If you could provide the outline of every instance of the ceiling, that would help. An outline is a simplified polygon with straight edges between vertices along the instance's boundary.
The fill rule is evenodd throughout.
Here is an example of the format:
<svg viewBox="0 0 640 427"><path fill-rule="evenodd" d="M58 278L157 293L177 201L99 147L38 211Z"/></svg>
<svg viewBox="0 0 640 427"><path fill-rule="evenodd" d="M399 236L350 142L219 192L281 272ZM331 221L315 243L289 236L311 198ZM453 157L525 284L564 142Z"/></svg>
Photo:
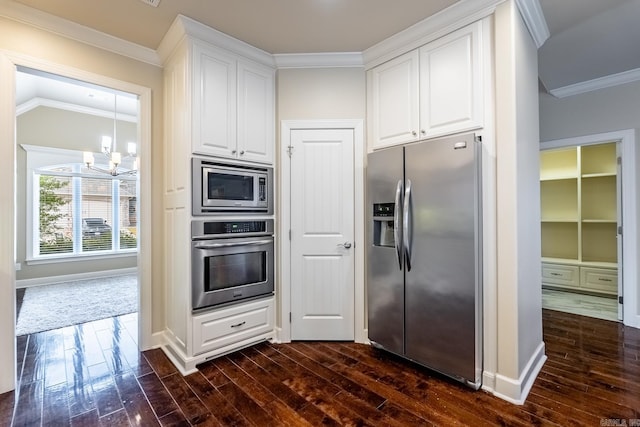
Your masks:
<svg viewBox="0 0 640 427"><path fill-rule="evenodd" d="M95 2L80 0L2 0L11 3L19 3L80 24L151 49L156 49L177 14L183 14L273 54L295 53L346 52L361 52L394 34L442 10L459 0L450 0L302 0L160 0L159 7L153 7L140 0L114 0ZM637 51L637 43L640 39L640 28L635 21L640 15L640 0L538 0L550 31L550 37L539 50L539 76L542 89L550 90L633 69L640 69L640 55L628 53Z"/></svg>

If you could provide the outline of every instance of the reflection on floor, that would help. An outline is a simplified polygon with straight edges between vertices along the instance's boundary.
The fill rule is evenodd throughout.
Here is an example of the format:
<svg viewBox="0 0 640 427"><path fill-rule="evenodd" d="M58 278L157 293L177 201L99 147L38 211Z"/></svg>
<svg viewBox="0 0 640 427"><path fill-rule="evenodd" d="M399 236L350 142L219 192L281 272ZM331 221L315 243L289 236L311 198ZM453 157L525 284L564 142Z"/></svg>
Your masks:
<svg viewBox="0 0 640 427"><path fill-rule="evenodd" d="M616 298L590 295L547 289L542 289L542 307L546 309L554 310L602 319L606 320L617 321L618 306Z"/></svg>

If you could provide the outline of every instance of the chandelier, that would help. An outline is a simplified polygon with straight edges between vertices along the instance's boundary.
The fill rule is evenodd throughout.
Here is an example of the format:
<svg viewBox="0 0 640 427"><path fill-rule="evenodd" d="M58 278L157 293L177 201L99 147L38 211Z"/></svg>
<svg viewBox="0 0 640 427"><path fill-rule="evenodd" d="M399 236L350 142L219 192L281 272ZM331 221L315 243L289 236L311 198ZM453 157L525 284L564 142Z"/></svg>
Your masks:
<svg viewBox="0 0 640 427"><path fill-rule="evenodd" d="M101 147L101 154L105 156L109 163L108 170L95 165L95 160L93 152L83 152L83 161L88 169L113 176L128 175L135 175L137 171L136 142L128 142L127 147L127 152L125 157L133 157L133 164L130 170L122 169L122 153L116 150L117 110L117 94L114 94L114 109L113 138L110 136L102 136Z"/></svg>

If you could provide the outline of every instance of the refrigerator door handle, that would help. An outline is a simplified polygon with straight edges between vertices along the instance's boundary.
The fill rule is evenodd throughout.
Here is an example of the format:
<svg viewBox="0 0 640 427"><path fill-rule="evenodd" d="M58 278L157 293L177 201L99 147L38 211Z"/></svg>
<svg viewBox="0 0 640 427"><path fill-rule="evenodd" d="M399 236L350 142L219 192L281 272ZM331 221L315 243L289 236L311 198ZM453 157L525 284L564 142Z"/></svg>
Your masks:
<svg viewBox="0 0 640 427"><path fill-rule="evenodd" d="M411 271L411 259L412 237L412 214L411 210L412 206L411 197L411 191L412 185L411 180L407 179L407 183L404 197L403 210L403 241L405 257L405 263L406 271Z"/></svg>
<svg viewBox="0 0 640 427"><path fill-rule="evenodd" d="M400 215L402 199L402 180L399 180L397 184L395 197L394 218L394 224L393 228L394 236L394 243L396 251L398 261L399 265L399 270L402 270L403 266L403 251L401 246L402 236L402 230L399 225L399 222L401 218Z"/></svg>

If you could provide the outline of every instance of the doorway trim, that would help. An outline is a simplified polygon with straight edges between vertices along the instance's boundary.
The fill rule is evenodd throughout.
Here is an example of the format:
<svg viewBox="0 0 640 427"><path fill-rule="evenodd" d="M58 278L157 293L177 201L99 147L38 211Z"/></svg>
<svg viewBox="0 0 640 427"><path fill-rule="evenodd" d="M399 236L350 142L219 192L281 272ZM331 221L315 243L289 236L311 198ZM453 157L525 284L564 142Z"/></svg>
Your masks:
<svg viewBox="0 0 640 427"><path fill-rule="evenodd" d="M15 331L15 178L16 157L15 124L16 111L15 100L16 81L15 74L19 65L131 93L139 96L139 148L140 210L139 249L137 258L139 291L139 319L138 346L141 351L153 347L152 327L151 280L152 265L151 218L152 206L151 189L151 89L105 76L24 55L0 51L0 85L4 94L11 94L0 101L0 147L12 163L0 172L0 179L11 184L12 191L0 198L1 219L0 228L3 236L11 235L0 248L0 273L3 282L0 286L9 286L10 290L0 289L3 297L10 294L12 298L0 298L0 312L5 313L0 320L0 348L13 349L10 361L0 357L0 369L4 372L15 372L8 382L0 381L0 392L15 389L16 382ZM9 323L9 314L13 317Z"/></svg>
<svg viewBox="0 0 640 427"><path fill-rule="evenodd" d="M635 130L629 129L541 142L539 149L543 150L573 146L577 146L609 141L620 141L620 150L622 162L622 222L623 226L622 259L622 274L624 303L623 308L623 325L640 328L640 316L637 311L638 303L638 272L637 265L639 256L637 232L638 230L636 184L636 165Z"/></svg>
<svg viewBox="0 0 640 427"><path fill-rule="evenodd" d="M291 310L291 277L290 273L291 257L291 247L289 236L291 221L290 213L291 205L290 180L291 168L286 147L291 146L291 131L296 130L333 129L352 129L354 133L354 270L354 330L355 342L363 343L367 342L364 276L365 266L364 250L365 246L364 219L364 121L360 119L330 119L326 120L282 120L280 134L280 159L278 178L280 223L276 234L279 245L278 257L279 275L279 286L276 290L279 307L276 332L276 339L280 342L291 342L291 328L289 317Z"/></svg>

